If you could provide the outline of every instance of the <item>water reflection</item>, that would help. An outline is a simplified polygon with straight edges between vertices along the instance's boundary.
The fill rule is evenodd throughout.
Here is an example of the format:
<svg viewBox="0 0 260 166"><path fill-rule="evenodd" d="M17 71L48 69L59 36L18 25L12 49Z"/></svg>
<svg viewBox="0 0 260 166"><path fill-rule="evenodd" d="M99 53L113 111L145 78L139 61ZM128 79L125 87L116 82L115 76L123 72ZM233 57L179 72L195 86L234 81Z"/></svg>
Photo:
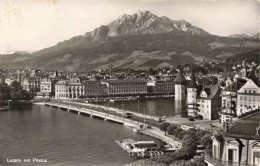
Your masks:
<svg viewBox="0 0 260 166"><path fill-rule="evenodd" d="M175 102L174 98L150 98L152 99L144 98L140 98L140 99L128 101L124 100L123 102L121 101L116 101L112 103L100 103L103 105L109 105L120 109L124 108L124 110L127 110L137 112L144 114L145 113L146 114L160 116L172 116L181 114L181 110L182 111L185 109L184 104L183 102Z"/></svg>

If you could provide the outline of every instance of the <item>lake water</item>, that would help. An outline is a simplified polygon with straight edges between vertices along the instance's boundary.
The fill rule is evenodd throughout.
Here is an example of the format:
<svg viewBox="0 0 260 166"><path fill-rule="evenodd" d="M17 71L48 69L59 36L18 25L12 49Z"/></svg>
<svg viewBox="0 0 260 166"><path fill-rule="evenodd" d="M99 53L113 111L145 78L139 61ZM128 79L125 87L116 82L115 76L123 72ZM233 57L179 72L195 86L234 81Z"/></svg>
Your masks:
<svg viewBox="0 0 260 166"><path fill-rule="evenodd" d="M137 100L127 100L111 102L110 101L109 106L115 107L120 109L129 110L135 112L145 113L146 114L160 116L169 116L180 115L182 110L184 110L184 104L179 102L177 102L173 99L175 98L141 98ZM103 105L108 105L108 103L100 103ZM139 104L139 108L138 110L138 106Z"/></svg>
<svg viewBox="0 0 260 166"><path fill-rule="evenodd" d="M85 165L89 166L94 165L106 165L111 166L124 165L133 161L135 161L128 156L127 152L123 151L115 142L116 139L132 138L136 140L153 140L159 143L159 141L153 138L132 132L132 129L121 125L76 114L52 108L50 111L49 107L37 105L28 105L26 106L21 106L12 110L0 112L0 147L1 151L0 156L0 165L59 165L63 166L72 165ZM48 163L32 163L33 158L48 160ZM11 161L13 159L21 159L22 163L7 163L7 160ZM25 163L23 159L30 159L30 163ZM126 101L125 106L130 108ZM160 108L164 108L162 103ZM153 107L158 108L155 104Z"/></svg>

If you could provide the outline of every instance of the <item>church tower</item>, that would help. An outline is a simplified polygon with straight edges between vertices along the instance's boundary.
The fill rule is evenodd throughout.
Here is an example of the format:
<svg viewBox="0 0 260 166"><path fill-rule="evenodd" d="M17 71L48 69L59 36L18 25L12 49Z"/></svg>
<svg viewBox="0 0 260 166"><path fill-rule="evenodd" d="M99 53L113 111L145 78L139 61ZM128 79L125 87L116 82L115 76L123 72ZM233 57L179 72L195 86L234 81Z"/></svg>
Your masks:
<svg viewBox="0 0 260 166"><path fill-rule="evenodd" d="M190 82L187 88L187 112L189 116L193 116L197 115L197 109L198 111L197 104L197 94L198 89L195 79L194 70L192 69L191 81Z"/></svg>
<svg viewBox="0 0 260 166"><path fill-rule="evenodd" d="M175 101L184 101L185 99L186 82L186 81L184 77L181 69L180 68L178 74L174 80L175 86Z"/></svg>
<svg viewBox="0 0 260 166"><path fill-rule="evenodd" d="M226 82L225 80L226 87L232 84L233 83L232 80L231 72L230 72L228 77L227 78Z"/></svg>

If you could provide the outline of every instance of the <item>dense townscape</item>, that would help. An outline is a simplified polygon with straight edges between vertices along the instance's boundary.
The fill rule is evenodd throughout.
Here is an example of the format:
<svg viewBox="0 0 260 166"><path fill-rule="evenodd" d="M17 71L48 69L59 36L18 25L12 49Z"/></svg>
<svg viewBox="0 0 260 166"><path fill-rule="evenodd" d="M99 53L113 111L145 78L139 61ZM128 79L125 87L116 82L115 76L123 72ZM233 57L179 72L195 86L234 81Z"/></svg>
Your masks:
<svg viewBox="0 0 260 166"><path fill-rule="evenodd" d="M211 132L205 135L205 131L201 130L195 130L194 126L186 125L179 127L170 122L160 123L160 129L175 139L182 141L182 148L176 152L159 156L155 158L144 160L144 162L154 162L163 164L189 164L194 165L197 161L197 165L208 163L210 165L225 165L225 162L244 163L254 165L260 163L259 152L259 124L257 121L250 121L259 112L260 106L260 69L257 62L249 62L246 59L236 66L226 67L224 71L213 73L201 73L207 70L204 66L192 65L179 66L178 68L169 67L165 67L161 69L152 69L145 71L118 72L114 71L111 64L108 70L89 73L46 71L34 69L21 69L15 70L1 69L1 105L5 105L10 102L24 102L41 100L48 101L63 101L67 100L77 102L96 102L120 100L128 98L157 97L174 97L176 101L180 102L185 105L186 109L181 113L181 118L187 118L191 121L202 119L212 121L217 119L221 127L221 133ZM205 149L205 161L197 156L195 161L184 162L200 154L196 150L198 145L202 145Z"/></svg>

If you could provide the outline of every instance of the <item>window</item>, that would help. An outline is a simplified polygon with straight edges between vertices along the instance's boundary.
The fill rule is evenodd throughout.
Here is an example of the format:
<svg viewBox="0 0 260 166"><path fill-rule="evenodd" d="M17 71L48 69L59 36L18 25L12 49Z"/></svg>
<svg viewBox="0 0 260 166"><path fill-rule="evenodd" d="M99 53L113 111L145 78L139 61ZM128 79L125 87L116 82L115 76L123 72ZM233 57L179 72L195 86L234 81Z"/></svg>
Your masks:
<svg viewBox="0 0 260 166"><path fill-rule="evenodd" d="M245 93L247 93L247 90L245 90Z"/></svg>
<svg viewBox="0 0 260 166"><path fill-rule="evenodd" d="M253 154L253 164L258 165L260 165L260 151L254 151Z"/></svg>
<svg viewBox="0 0 260 166"><path fill-rule="evenodd" d="M237 151L236 149L228 149L228 161L236 161L236 157Z"/></svg>
<svg viewBox="0 0 260 166"><path fill-rule="evenodd" d="M240 96L240 100L243 100L243 98L244 97Z"/></svg>
<svg viewBox="0 0 260 166"><path fill-rule="evenodd" d="M249 90L249 93L251 93L251 90Z"/></svg>
<svg viewBox="0 0 260 166"><path fill-rule="evenodd" d="M217 157L217 146L215 144L213 147L213 157Z"/></svg>

